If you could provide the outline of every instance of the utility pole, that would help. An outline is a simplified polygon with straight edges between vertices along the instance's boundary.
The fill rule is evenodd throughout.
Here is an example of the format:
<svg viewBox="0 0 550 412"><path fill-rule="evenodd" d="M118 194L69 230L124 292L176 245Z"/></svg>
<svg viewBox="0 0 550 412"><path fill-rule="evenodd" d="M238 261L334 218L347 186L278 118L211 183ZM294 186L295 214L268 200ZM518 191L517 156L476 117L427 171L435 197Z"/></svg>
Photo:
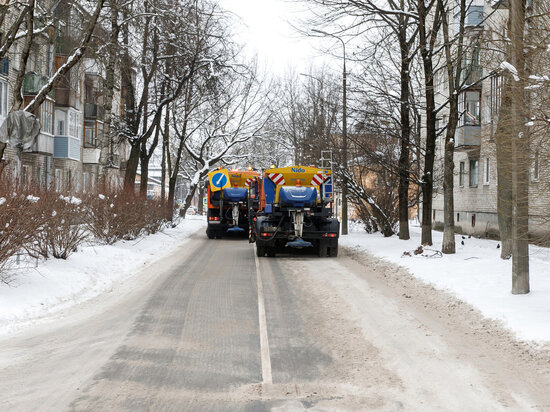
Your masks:
<svg viewBox="0 0 550 412"><path fill-rule="evenodd" d="M347 81L346 58L346 54L345 43L342 38L334 34L315 29L312 29L312 31L323 35L335 38L341 42L343 50L343 91L342 114L342 167L346 172L348 169L348 160L347 121ZM342 181L342 235L348 235L348 193L347 186L343 178Z"/></svg>

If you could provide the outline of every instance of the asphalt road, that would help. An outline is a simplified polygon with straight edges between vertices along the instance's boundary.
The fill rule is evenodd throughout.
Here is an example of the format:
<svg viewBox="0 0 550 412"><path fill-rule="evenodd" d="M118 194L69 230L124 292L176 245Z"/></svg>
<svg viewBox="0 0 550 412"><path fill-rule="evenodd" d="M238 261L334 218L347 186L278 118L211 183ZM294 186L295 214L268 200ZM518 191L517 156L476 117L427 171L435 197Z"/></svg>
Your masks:
<svg viewBox="0 0 550 412"><path fill-rule="evenodd" d="M348 251L333 259L306 255L256 259L253 246L243 239L209 240L200 232L176 254L145 269L133 284L123 284L112 293L76 309L59 322L42 325L24 334L0 341L0 410L158 411L447 410L550 410L548 365L516 344L495 325L486 324L484 333L474 333L484 321L446 296L440 296L431 288L400 278L397 268L369 257L358 258Z"/></svg>

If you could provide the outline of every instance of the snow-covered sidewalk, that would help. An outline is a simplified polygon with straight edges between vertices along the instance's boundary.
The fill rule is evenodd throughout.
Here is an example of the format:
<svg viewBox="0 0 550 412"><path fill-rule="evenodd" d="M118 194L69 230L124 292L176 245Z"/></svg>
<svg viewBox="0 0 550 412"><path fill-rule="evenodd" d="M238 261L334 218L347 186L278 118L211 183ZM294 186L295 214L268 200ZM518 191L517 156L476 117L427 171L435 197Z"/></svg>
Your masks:
<svg viewBox="0 0 550 412"><path fill-rule="evenodd" d="M441 289L449 292L478 309L486 317L499 320L520 339L542 343L550 342L550 249L530 245L530 267L531 293L524 295L511 295L511 260L505 261L500 258L500 251L497 247L498 241L470 238L457 235L457 254L428 257L437 250L441 250L442 233L433 231L434 246L428 247L423 256L412 253L420 244L420 227L411 225L411 239L407 241L399 240L396 235L386 239L380 234L366 234L359 225L353 229L349 235L340 237L340 245L359 249L398 264L407 269L414 276ZM412 256L402 256L405 251L410 252Z"/></svg>
<svg viewBox="0 0 550 412"><path fill-rule="evenodd" d="M31 263L22 264L20 269L15 266L16 279L12 286L0 285L0 335L18 330L23 326L97 296L112 289L114 284L137 274L146 265L154 262L168 255L187 241L190 235L205 225L205 218L201 216L189 216L174 228L168 228L161 232L131 241L119 241L112 245L84 246L66 260L51 259L39 262L37 268Z"/></svg>

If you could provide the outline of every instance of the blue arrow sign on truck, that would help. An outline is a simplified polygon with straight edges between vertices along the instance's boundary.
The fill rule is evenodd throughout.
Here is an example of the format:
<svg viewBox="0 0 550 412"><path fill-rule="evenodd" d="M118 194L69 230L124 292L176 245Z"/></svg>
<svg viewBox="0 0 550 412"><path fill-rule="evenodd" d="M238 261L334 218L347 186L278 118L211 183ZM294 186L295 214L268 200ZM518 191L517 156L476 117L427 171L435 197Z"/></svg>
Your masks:
<svg viewBox="0 0 550 412"><path fill-rule="evenodd" d="M325 181L323 185L323 197L324 199L331 198L332 196L333 189L332 188L332 176L329 176Z"/></svg>

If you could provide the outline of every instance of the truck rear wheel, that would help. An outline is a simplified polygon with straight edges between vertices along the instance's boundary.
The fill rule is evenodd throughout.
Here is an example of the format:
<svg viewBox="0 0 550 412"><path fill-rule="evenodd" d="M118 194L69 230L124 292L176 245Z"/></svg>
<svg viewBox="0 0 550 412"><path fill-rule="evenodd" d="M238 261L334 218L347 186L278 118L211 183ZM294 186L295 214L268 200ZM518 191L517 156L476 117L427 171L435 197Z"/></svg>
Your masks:
<svg viewBox="0 0 550 412"><path fill-rule="evenodd" d="M206 232L208 239L214 239L216 237L214 232L207 230Z"/></svg>
<svg viewBox="0 0 550 412"><path fill-rule="evenodd" d="M337 257L338 255L338 242L335 243L337 244L329 248L329 256L332 257Z"/></svg>
<svg viewBox="0 0 550 412"><path fill-rule="evenodd" d="M328 249L327 245L325 241L321 240L319 243L318 248L318 256L320 257L324 257L328 256Z"/></svg>
<svg viewBox="0 0 550 412"><path fill-rule="evenodd" d="M263 246L256 245L256 256L261 257L263 257L264 256L266 252L266 248Z"/></svg>
<svg viewBox="0 0 550 412"><path fill-rule="evenodd" d="M271 247L266 248L266 252L268 257L275 257L276 255L276 248L273 246Z"/></svg>

